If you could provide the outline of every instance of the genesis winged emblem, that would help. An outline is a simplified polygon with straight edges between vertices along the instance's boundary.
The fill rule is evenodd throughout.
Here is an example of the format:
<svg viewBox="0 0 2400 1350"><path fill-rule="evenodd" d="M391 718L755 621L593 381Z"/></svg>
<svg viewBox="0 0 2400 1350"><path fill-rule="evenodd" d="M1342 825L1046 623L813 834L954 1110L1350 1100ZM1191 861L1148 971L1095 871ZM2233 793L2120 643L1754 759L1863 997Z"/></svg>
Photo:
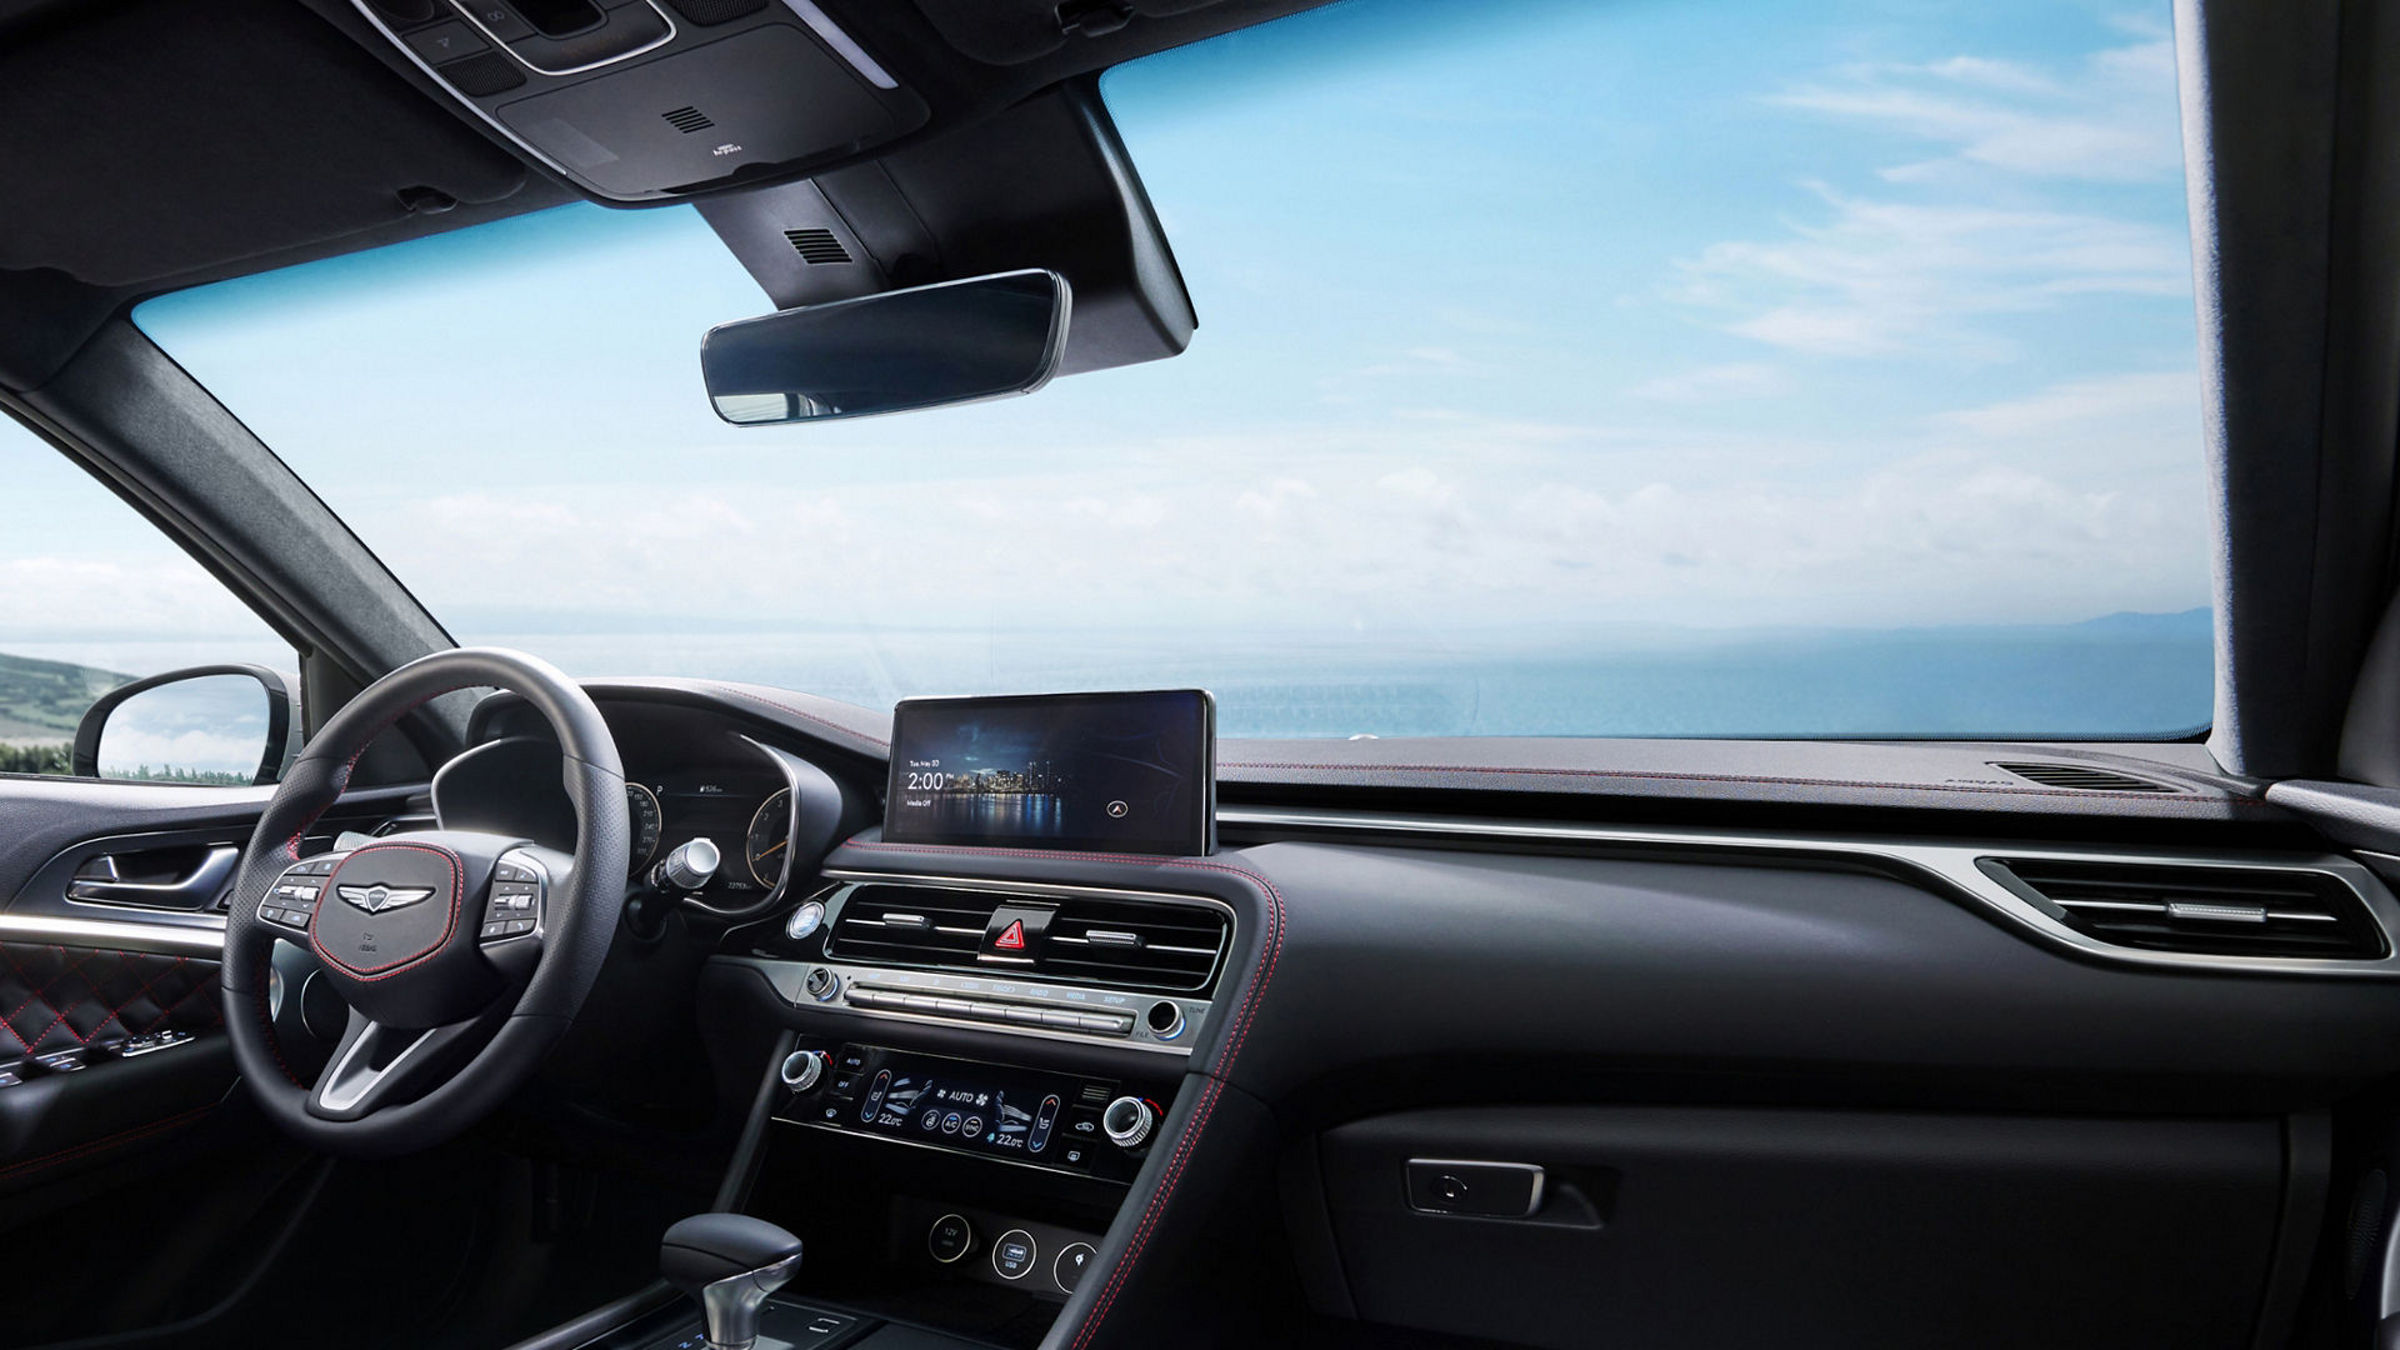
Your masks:
<svg viewBox="0 0 2400 1350"><path fill-rule="evenodd" d="M433 888L403 888L376 884L371 886L340 885L335 888L338 895L344 901L369 914L376 914L421 902L436 893Z"/></svg>

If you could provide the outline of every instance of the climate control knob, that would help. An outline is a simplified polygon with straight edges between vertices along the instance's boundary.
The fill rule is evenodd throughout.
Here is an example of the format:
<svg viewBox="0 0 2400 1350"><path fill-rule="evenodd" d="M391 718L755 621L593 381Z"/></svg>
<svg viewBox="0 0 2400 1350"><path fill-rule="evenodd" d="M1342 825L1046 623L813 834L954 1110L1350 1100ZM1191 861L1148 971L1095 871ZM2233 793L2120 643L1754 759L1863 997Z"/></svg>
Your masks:
<svg viewBox="0 0 2400 1350"><path fill-rule="evenodd" d="M803 1050L793 1052L785 1058L780 1067L779 1074L782 1082L794 1092L806 1092L815 1087L822 1077L827 1057L823 1052Z"/></svg>
<svg viewBox="0 0 2400 1350"><path fill-rule="evenodd" d="M1155 1124L1156 1113L1148 1102L1137 1097L1125 1096L1114 1099L1104 1108L1101 1118L1102 1129L1109 1140L1121 1148L1132 1149L1143 1143L1149 1136Z"/></svg>

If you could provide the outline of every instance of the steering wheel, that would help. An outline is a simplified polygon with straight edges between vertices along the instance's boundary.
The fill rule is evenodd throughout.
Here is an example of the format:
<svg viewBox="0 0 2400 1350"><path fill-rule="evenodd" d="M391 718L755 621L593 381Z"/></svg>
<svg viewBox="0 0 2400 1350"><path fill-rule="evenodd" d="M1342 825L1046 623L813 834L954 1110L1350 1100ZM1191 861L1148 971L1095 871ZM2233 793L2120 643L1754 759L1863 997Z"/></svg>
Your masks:
<svg viewBox="0 0 2400 1350"><path fill-rule="evenodd" d="M525 1080L578 1012L607 954L622 909L630 835L621 761L607 725L586 693L559 670L524 653L460 647L395 668L344 706L305 748L268 804L243 856L228 912L221 980L228 1033L241 1076L262 1109L287 1132L323 1151L353 1156L385 1156L419 1150L454 1136L485 1116ZM397 833L347 852L303 859L299 849L309 828L339 797L366 746L402 716L440 694L479 686L512 690L544 715L562 747L564 785L578 818L572 855L506 835L449 830ZM277 941L305 946L350 1012L338 1045L312 1084L294 1073L277 1039L269 986Z"/></svg>

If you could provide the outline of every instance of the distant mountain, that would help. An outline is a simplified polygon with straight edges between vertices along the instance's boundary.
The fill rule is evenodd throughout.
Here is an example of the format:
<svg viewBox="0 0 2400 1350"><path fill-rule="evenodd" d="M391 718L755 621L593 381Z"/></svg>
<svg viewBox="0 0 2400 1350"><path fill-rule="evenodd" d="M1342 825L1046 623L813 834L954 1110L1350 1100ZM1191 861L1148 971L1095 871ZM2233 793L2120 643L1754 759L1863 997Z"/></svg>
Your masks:
<svg viewBox="0 0 2400 1350"><path fill-rule="evenodd" d="M2163 613L2119 612L2072 625L2078 630L2112 635L2150 637L2204 637L2213 633L2213 609L2204 607L2184 611Z"/></svg>
<svg viewBox="0 0 2400 1350"><path fill-rule="evenodd" d="M69 663L28 658L0 653L0 743L59 743L69 741L83 713L103 692L129 681L131 676Z"/></svg>

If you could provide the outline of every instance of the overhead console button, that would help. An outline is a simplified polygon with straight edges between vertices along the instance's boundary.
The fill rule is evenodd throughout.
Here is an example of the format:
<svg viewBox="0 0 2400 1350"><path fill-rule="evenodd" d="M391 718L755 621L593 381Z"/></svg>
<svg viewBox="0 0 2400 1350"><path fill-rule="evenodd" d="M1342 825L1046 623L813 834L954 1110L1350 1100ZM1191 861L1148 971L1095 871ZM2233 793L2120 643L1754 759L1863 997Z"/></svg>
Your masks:
<svg viewBox="0 0 2400 1350"><path fill-rule="evenodd" d="M406 34L405 40L412 49L429 64L437 64L488 50L490 45L465 22L448 20Z"/></svg>
<svg viewBox="0 0 2400 1350"><path fill-rule="evenodd" d="M461 4L472 19L494 38L504 43L533 35L534 30L507 0L461 0Z"/></svg>

